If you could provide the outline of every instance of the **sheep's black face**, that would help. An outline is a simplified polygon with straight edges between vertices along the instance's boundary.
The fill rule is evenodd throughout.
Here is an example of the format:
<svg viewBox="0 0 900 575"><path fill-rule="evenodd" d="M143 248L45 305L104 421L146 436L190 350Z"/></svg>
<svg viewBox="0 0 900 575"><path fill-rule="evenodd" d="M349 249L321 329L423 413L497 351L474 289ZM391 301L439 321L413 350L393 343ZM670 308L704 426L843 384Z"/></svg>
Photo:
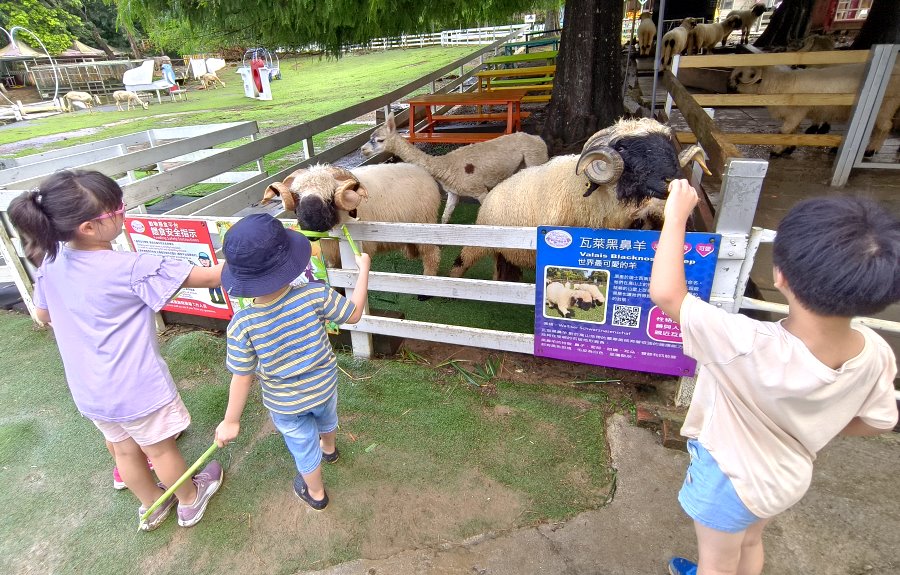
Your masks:
<svg viewBox="0 0 900 575"><path fill-rule="evenodd" d="M621 156L624 162L624 169L617 185L617 198L621 201L638 204L648 196L662 199L666 198L669 183L680 176L680 166L675 150L667 135L660 134L652 134L636 137L626 137L614 142L612 146Z"/></svg>
<svg viewBox="0 0 900 575"><path fill-rule="evenodd" d="M576 305L582 310L587 311L593 308L594 307L593 302L587 302L583 300L579 299L578 299L576 300L575 301Z"/></svg>
<svg viewBox="0 0 900 575"><path fill-rule="evenodd" d="M337 225L339 221L338 211L332 202L325 202L321 197L313 195L303 195L297 205L296 212L298 222L302 229L312 231L323 232L331 229Z"/></svg>

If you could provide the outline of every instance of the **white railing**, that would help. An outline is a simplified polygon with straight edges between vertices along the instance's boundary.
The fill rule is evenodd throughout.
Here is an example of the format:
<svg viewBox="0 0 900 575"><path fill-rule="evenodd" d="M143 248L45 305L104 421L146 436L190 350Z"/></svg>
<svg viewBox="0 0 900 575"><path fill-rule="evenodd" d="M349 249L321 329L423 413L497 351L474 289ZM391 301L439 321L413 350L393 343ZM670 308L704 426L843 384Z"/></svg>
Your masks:
<svg viewBox="0 0 900 575"><path fill-rule="evenodd" d="M489 44L501 39L508 39L512 33L516 37L530 30L530 25L526 24L511 25L440 31L433 33L374 39L367 44L353 45L346 48L347 51L388 49L433 46L472 45Z"/></svg>

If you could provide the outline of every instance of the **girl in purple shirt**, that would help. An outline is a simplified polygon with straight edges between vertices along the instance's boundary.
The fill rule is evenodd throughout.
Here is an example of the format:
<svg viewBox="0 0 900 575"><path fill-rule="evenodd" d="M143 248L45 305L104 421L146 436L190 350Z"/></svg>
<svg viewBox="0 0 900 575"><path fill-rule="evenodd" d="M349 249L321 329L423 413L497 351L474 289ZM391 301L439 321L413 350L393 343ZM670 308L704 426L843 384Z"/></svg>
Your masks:
<svg viewBox="0 0 900 575"><path fill-rule="evenodd" d="M175 442L175 438L191 421L158 348L154 315L183 287L219 287L222 267L195 267L186 262L130 252L114 251L111 243L122 231L125 208L122 189L112 179L96 171L62 171L45 178L38 189L23 193L10 203L9 216L23 239L25 254L37 269L33 297L39 320L53 327L72 397L79 411L95 423L111 447L119 473L140 502L139 516L162 495L165 485L172 485L188 468ZM139 527L149 531L159 526L176 504L179 526L196 525L222 481L222 467L214 460L190 481L184 484ZM148 457L162 483L156 483L146 463Z"/></svg>

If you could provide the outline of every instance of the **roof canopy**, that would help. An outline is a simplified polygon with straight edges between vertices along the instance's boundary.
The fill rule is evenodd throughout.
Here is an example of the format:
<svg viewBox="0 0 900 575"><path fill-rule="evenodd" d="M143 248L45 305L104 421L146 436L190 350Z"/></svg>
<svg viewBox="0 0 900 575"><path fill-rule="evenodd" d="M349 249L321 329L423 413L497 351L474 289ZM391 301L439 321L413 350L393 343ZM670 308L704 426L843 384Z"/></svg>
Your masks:
<svg viewBox="0 0 900 575"><path fill-rule="evenodd" d="M33 49L22 41L18 41L14 45L11 43L0 49L0 58L7 59L21 59L44 58L49 58L46 54Z"/></svg>
<svg viewBox="0 0 900 575"><path fill-rule="evenodd" d="M59 56L67 57L90 56L95 56L104 57L107 55L103 51L89 46L75 39L73 43L72 47L62 52Z"/></svg>

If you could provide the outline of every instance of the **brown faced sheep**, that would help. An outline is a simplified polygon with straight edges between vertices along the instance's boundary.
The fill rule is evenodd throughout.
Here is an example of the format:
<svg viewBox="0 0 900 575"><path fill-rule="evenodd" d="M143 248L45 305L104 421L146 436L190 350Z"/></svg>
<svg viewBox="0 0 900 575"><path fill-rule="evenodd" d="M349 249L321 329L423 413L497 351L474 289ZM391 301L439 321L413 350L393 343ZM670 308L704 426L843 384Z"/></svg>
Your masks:
<svg viewBox="0 0 900 575"><path fill-rule="evenodd" d="M749 35L750 29L766 10L765 4L761 3L757 3L750 10L736 11L732 11L727 14L726 19L736 16L740 19L741 37L740 44L747 44L749 40ZM722 46L725 46L726 42L731 32L730 30L722 39Z"/></svg>
<svg viewBox="0 0 900 575"><path fill-rule="evenodd" d="M380 164L355 168L351 170L329 165L317 165L295 171L282 182L273 184L266 189L263 203L277 196L282 198L286 210L295 212L300 226L306 230L324 232L349 221L367 221L421 223L436 223L441 196L437 183L422 168L409 164ZM367 242L359 242L360 249L371 255L379 252L403 249L408 258L421 258L424 266L424 274L434 276L438 271L440 251L436 245ZM338 266L340 261L337 241L323 240L322 250L330 266Z"/></svg>
<svg viewBox="0 0 900 575"><path fill-rule="evenodd" d="M92 113L94 104L101 105L102 103L97 95L92 95L85 92L75 91L71 91L64 95L64 107L65 111L69 112L73 110L73 103L78 102L88 109L89 113Z"/></svg>
<svg viewBox="0 0 900 575"><path fill-rule="evenodd" d="M689 33L695 25L694 18L685 18L679 27L674 28L665 34L662 39L663 45L661 56L661 62L663 69L668 69L675 55L681 54L687 47Z"/></svg>
<svg viewBox="0 0 900 575"><path fill-rule="evenodd" d="M730 77L729 88L742 93L761 94L856 93L865 74L865 63L818 68L792 69L786 66L748 67L734 69ZM793 134L804 119L810 119L816 125L825 125L830 122L846 122L850 117L851 106L767 106L770 115L783 121L781 134ZM866 149L866 155L871 156L882 146L891 129L892 119L900 107L900 58L896 63L880 109L877 115L872 134ZM794 147L774 146L772 155L778 155L792 152ZM823 127L821 133L828 131Z"/></svg>
<svg viewBox="0 0 900 575"><path fill-rule="evenodd" d="M698 24L689 32L687 46L687 53L706 53L713 48L733 31L741 25L741 19L737 16L729 16L724 21L720 22L705 24Z"/></svg>
<svg viewBox="0 0 900 575"><path fill-rule="evenodd" d="M639 55L644 56L651 54L653 45L657 32L656 26L652 20L652 15L648 12L643 12L640 16L640 23L637 29L637 35L639 43Z"/></svg>
<svg viewBox="0 0 900 575"><path fill-rule="evenodd" d="M432 156L420 150L397 132L393 114L388 114L385 124L373 133L369 141L361 147L362 154L367 157L383 152L394 154L406 162L421 166L442 185L448 195L441 222L448 223L460 196L472 197L481 202L492 188L521 168L542 164L549 160L546 144L540 137L520 132L505 135L488 141L467 145L456 149L443 156Z"/></svg>
<svg viewBox="0 0 900 575"><path fill-rule="evenodd" d="M612 126L596 133L587 141L580 156L568 155L554 157L548 163L521 171L496 186L486 198L479 212L476 223L482 225L530 227L543 225L600 228L630 228L638 221L662 221L662 209L670 180L680 177L680 169L693 159L702 159L702 150L696 145L676 156L671 129L651 119L635 120L621 120ZM467 246L462 251L450 273L451 277L461 277L481 256L496 252L495 279L510 279L515 273L506 265L535 268L535 251L520 249L501 249Z"/></svg>
<svg viewBox="0 0 900 575"><path fill-rule="evenodd" d="M225 85L224 82L219 78L215 72L210 72L199 75L199 79L201 83L202 89L217 88L219 83L224 89Z"/></svg>
<svg viewBox="0 0 900 575"><path fill-rule="evenodd" d="M141 100L137 93L130 91L119 90L121 91L114 91L112 95L118 111L123 111L122 106L122 102L126 103L126 111L130 111L133 104L134 106L140 105L145 110L149 109L146 101Z"/></svg>

